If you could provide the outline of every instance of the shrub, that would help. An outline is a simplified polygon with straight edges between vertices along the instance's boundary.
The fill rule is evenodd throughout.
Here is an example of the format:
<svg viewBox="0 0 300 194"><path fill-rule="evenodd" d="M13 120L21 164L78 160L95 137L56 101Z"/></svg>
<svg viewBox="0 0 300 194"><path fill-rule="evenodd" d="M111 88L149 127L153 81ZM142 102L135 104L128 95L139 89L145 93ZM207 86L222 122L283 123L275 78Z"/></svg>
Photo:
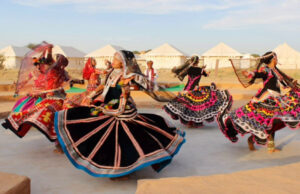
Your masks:
<svg viewBox="0 0 300 194"><path fill-rule="evenodd" d="M0 54L0 69L4 69L5 56L4 58L4 56Z"/></svg>

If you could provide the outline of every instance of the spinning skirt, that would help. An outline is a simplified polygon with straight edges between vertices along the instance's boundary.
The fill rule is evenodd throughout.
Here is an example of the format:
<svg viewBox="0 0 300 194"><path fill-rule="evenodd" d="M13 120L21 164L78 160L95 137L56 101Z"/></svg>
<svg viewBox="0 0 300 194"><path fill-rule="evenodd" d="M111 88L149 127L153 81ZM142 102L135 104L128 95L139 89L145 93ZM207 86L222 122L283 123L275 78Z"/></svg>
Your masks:
<svg viewBox="0 0 300 194"><path fill-rule="evenodd" d="M63 99L53 98L44 98L41 102L27 110L19 112L13 112L5 121L2 125L4 128L9 129L15 133L18 137L24 137L32 126L36 128L41 132L51 141L55 141L57 138L56 134L54 130L54 116L56 111L62 110L63 104Z"/></svg>
<svg viewBox="0 0 300 194"><path fill-rule="evenodd" d="M216 89L215 83L212 83L211 86L203 86L196 90L190 91L186 93L180 95L163 107L164 110L175 120L180 119L181 122L186 125L191 125L197 127L203 126L203 121L212 122L219 112L222 112L231 108L232 102L232 97L227 90L220 90Z"/></svg>
<svg viewBox="0 0 300 194"><path fill-rule="evenodd" d="M138 114L136 109L132 107L128 108L121 116L111 116L101 113L95 116L95 113L92 116L93 108L89 107L78 107L58 112L55 114L55 129L60 143L65 153L73 165L77 168L83 170L89 174L96 177L118 177L126 175L145 167L150 166L156 171L160 170L170 163L174 155L179 151L181 146L185 141L183 132L170 125L160 116L153 114Z"/></svg>
<svg viewBox="0 0 300 194"><path fill-rule="evenodd" d="M285 95L280 96L276 97L270 96L265 100L261 102L253 102L251 101L247 104L233 111L229 112L224 111L218 115L218 120L219 126L224 135L232 142L237 142L238 140L237 134L243 135L248 133L252 134L256 143L262 145L266 144L268 136L273 132L287 126L293 129L299 128L300 118L300 91L295 89L296 90L292 90Z"/></svg>

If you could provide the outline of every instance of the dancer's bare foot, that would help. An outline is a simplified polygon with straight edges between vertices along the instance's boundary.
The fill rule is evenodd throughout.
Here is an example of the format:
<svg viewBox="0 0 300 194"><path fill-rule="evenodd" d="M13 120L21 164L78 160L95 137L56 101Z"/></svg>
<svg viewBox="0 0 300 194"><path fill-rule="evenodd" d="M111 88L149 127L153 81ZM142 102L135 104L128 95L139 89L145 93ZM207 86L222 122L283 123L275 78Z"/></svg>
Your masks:
<svg viewBox="0 0 300 194"><path fill-rule="evenodd" d="M282 150L278 149L274 148L275 149L269 149L268 152L269 153L271 154L276 152L280 152Z"/></svg>
<svg viewBox="0 0 300 194"><path fill-rule="evenodd" d="M251 135L248 139L248 146L250 151L256 151L256 149L253 142L251 138L253 137Z"/></svg>
<svg viewBox="0 0 300 194"><path fill-rule="evenodd" d="M126 175L124 176L112 178L110 178L110 180L115 181L124 181L129 179L129 175Z"/></svg>
<svg viewBox="0 0 300 194"><path fill-rule="evenodd" d="M53 151L54 153L59 154L63 154L64 153L60 145L56 145L56 147Z"/></svg>

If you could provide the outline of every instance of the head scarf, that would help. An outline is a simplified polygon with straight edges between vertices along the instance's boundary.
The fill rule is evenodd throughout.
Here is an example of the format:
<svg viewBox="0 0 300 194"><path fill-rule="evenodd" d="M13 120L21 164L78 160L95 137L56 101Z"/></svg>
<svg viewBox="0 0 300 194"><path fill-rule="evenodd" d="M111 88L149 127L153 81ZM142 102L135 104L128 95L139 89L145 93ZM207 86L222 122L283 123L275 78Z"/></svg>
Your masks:
<svg viewBox="0 0 300 194"><path fill-rule="evenodd" d="M140 89L153 98L158 101L164 102L168 102L176 97L172 92L164 91L164 87L163 87L158 84L156 88L151 87L151 83L153 85L152 81L148 79L147 78L141 71L139 66L133 53L133 52L125 50L120 50L115 53L115 57L123 63L123 78L131 78L129 77L135 76L132 82L138 85Z"/></svg>
<svg viewBox="0 0 300 194"><path fill-rule="evenodd" d="M88 59L83 70L83 79L88 80L90 79L91 74L95 72L95 67L92 66L92 62L94 59L90 57L89 59L88 57Z"/></svg>
<svg viewBox="0 0 300 194"><path fill-rule="evenodd" d="M15 93L20 94L27 94L32 92L32 88L35 88L36 83L39 82L40 87L46 82L46 78L43 73L37 70L36 65L45 64L49 64L50 66L53 62L52 57L48 58L46 54L48 49L51 45L46 42L42 42L42 43L38 45L26 54L22 60L21 63L18 75L18 79L16 83L16 89Z"/></svg>

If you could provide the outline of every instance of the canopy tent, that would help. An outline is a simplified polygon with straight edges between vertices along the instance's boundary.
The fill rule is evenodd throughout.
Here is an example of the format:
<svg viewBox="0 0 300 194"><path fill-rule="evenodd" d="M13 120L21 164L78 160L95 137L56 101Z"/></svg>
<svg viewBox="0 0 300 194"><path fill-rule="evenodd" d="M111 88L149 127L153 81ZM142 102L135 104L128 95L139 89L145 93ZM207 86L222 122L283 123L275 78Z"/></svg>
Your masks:
<svg viewBox="0 0 300 194"><path fill-rule="evenodd" d="M146 67L146 61L147 63L146 59L145 59L143 54L135 54L136 60L140 67Z"/></svg>
<svg viewBox="0 0 300 194"><path fill-rule="evenodd" d="M243 55L239 52L225 44L225 43L222 42L205 52L201 55L201 57L204 61L204 63L207 67L209 69L214 69L218 66L219 68L230 67L231 67L231 63L230 63L229 59L238 59L243 57Z"/></svg>
<svg viewBox="0 0 300 194"><path fill-rule="evenodd" d="M65 46L63 46L57 45L53 47L53 52L52 50L53 55L59 54L63 54L64 56L68 58L69 62L68 68L73 69L82 69L84 64L84 59L85 53L73 47Z"/></svg>
<svg viewBox="0 0 300 194"><path fill-rule="evenodd" d="M147 60L152 60L154 64L154 68L168 68L170 69L176 66L183 64L186 59L187 55L188 54L186 54L175 47L167 43L164 44L150 51L143 55L143 57Z"/></svg>
<svg viewBox="0 0 300 194"><path fill-rule="evenodd" d="M115 52L119 50L123 50L123 48L119 46L109 45L111 44L107 45L86 55L85 57L87 58L91 57L95 58L95 59L97 63L97 68L106 68L105 64L105 60L110 60L108 61L112 62L113 56Z"/></svg>
<svg viewBox="0 0 300 194"><path fill-rule="evenodd" d="M299 69L300 67L300 53L291 47L286 43L284 43L272 50L277 53L278 61L281 65L280 68L285 69Z"/></svg>
<svg viewBox="0 0 300 194"><path fill-rule="evenodd" d="M10 45L0 50L0 55L3 55L5 59L4 64L4 68L9 69L15 68L19 68L21 64L21 62L26 53L30 51L30 49L26 47L18 47Z"/></svg>

